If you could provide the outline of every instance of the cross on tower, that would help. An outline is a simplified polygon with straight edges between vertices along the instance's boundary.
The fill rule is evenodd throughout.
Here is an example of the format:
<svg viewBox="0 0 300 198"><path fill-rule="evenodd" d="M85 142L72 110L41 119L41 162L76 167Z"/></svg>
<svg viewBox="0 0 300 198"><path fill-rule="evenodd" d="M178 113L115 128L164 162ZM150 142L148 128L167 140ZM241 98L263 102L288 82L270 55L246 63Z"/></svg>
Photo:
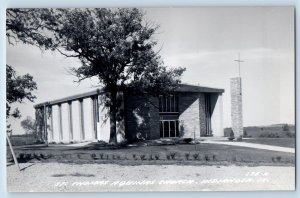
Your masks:
<svg viewBox="0 0 300 198"><path fill-rule="evenodd" d="M240 57L240 53L238 53L238 59L233 61L239 62L238 63L239 69L239 78L240 76L240 63L245 61L243 60L241 60Z"/></svg>

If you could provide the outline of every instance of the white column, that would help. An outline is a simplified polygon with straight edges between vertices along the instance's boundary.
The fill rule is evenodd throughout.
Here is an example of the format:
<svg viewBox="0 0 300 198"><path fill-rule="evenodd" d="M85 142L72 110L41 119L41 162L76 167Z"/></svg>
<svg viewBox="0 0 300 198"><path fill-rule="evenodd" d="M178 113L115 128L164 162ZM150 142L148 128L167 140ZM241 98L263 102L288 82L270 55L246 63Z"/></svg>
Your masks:
<svg viewBox="0 0 300 198"><path fill-rule="evenodd" d="M93 139L96 140L97 138L97 119L96 115L97 117L96 110L96 102L95 104L96 100L94 96L92 97L91 98L91 116L92 114L91 121L93 133Z"/></svg>
<svg viewBox="0 0 300 198"><path fill-rule="evenodd" d="M53 141L54 140L54 136L53 121L53 110L52 106L47 107L50 109L50 116L49 114L50 118L50 141Z"/></svg>
<svg viewBox="0 0 300 198"><path fill-rule="evenodd" d="M63 135L62 120L62 115L61 104L58 104L58 117L59 121L58 119L59 127L59 141L62 141L63 139Z"/></svg>
<svg viewBox="0 0 300 198"><path fill-rule="evenodd" d="M84 120L83 105L83 100L81 100L83 99L79 100L79 112L80 128L80 140L84 140L85 138L84 124Z"/></svg>
<svg viewBox="0 0 300 198"><path fill-rule="evenodd" d="M47 143L48 143L48 139L47 128L47 107L48 106L44 105L44 113L43 111L44 117L44 131L43 140Z"/></svg>
<svg viewBox="0 0 300 198"><path fill-rule="evenodd" d="M68 118L69 128L69 139L71 142L74 138L73 131L73 127L72 112L72 102L70 102L72 101L68 102L68 116L69 120Z"/></svg>

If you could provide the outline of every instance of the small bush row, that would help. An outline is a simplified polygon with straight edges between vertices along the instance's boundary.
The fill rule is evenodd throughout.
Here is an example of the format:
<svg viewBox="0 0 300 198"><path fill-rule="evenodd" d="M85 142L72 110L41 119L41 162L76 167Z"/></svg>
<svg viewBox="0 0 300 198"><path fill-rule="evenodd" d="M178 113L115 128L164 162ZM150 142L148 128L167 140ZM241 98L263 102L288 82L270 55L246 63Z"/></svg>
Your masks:
<svg viewBox="0 0 300 198"><path fill-rule="evenodd" d="M278 133L277 132L275 133L270 132L268 133L264 133L260 134L259 138L260 137L267 138L279 138L280 137Z"/></svg>
<svg viewBox="0 0 300 198"><path fill-rule="evenodd" d="M202 155L199 154L201 153L192 153L194 154L189 153L185 153L185 160L196 160L211 161L216 161L217 159L216 155L212 154L206 154L202 156Z"/></svg>
<svg viewBox="0 0 300 198"><path fill-rule="evenodd" d="M41 160L45 160L50 158L54 156L52 154L38 153L19 153L17 156L18 163L19 162L26 162L33 159Z"/></svg>

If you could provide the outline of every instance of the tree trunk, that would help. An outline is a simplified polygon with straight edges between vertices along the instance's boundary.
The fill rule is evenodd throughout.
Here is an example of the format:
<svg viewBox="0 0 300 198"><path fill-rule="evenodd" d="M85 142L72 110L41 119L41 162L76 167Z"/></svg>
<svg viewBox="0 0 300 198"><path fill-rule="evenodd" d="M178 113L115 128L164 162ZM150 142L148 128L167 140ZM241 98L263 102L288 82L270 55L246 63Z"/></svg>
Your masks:
<svg viewBox="0 0 300 198"><path fill-rule="evenodd" d="M110 105L110 113L109 111L110 119L110 138L109 143L112 144L116 145L117 143L117 130L116 125L117 119L116 121L117 107L117 92L115 91L111 91L110 94L111 94L110 97L111 100Z"/></svg>

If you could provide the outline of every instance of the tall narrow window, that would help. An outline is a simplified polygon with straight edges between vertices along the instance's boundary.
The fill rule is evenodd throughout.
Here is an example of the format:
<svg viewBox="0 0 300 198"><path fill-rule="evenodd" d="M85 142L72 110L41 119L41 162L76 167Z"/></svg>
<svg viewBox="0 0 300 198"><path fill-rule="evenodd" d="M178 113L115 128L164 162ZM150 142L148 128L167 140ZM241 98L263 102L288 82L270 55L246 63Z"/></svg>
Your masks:
<svg viewBox="0 0 300 198"><path fill-rule="evenodd" d="M163 123L164 122L160 121L160 137L164 137L164 132Z"/></svg>
<svg viewBox="0 0 300 198"><path fill-rule="evenodd" d="M168 96L164 95L159 96L159 102L160 126L160 137L165 138L176 137L180 136L179 135L178 118L179 116L177 104L177 96L175 94L169 95Z"/></svg>
<svg viewBox="0 0 300 198"><path fill-rule="evenodd" d="M170 137L176 137L175 127L176 121L170 121L170 130L169 128L170 132Z"/></svg>
<svg viewBox="0 0 300 198"><path fill-rule="evenodd" d="M169 121L164 121L163 124L164 128L163 126L164 132L164 133L163 137L170 137L169 134Z"/></svg>
<svg viewBox="0 0 300 198"><path fill-rule="evenodd" d="M167 96L163 95L159 96L159 112L162 113L177 113L178 111L177 96L173 94L174 95Z"/></svg>
<svg viewBox="0 0 300 198"><path fill-rule="evenodd" d="M205 107L206 123L206 136L212 136L211 123L211 107L210 96L211 95L207 94L205 96Z"/></svg>
<svg viewBox="0 0 300 198"><path fill-rule="evenodd" d="M168 138L171 137L178 137L179 135L179 131L178 120L161 120L160 123L160 137Z"/></svg>

